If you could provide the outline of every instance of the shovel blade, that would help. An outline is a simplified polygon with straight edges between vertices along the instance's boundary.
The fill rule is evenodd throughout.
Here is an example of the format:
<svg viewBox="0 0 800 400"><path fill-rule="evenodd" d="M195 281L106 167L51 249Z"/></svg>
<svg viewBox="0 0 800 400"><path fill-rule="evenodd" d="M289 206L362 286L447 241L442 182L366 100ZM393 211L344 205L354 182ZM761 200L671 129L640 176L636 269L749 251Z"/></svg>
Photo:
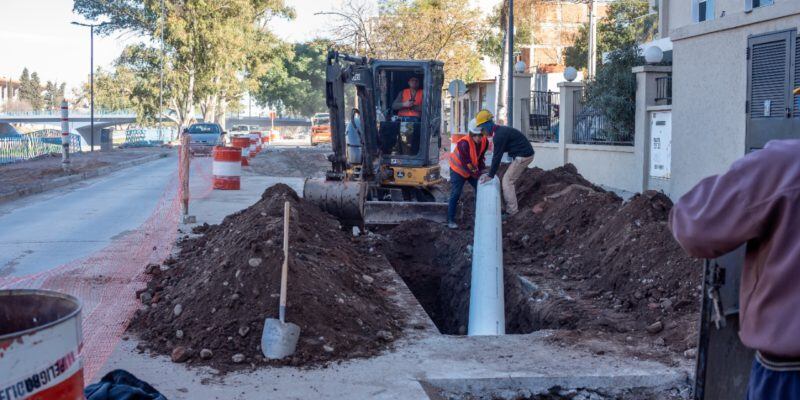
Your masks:
<svg viewBox="0 0 800 400"><path fill-rule="evenodd" d="M291 355L295 352L300 332L300 327L292 323L282 323L279 319L267 318L265 321L261 342L261 346L264 356L270 359L281 359Z"/></svg>

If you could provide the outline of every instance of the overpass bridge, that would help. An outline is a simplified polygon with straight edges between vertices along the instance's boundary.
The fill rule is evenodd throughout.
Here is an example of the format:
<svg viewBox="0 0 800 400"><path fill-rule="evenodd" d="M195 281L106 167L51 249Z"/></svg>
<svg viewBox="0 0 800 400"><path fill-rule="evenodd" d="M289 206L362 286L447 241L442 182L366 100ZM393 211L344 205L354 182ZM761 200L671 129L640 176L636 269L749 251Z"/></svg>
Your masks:
<svg viewBox="0 0 800 400"><path fill-rule="evenodd" d="M134 123L137 119L137 114L130 112L105 112L95 113L94 120L94 132L91 132L91 116L83 112L70 112L69 119L71 133L76 133L82 136L86 143L91 143L93 135L95 145L100 145L100 133L103 128ZM0 113L0 133L4 125L17 124L35 124L60 125L61 120L59 111L41 112ZM226 117L224 129L228 132L234 125L254 125L266 127L271 126L272 122L269 117L262 117L230 115ZM273 125L277 127L294 126L311 126L310 120L302 118L276 118ZM203 122L202 116L198 116L194 119L198 122ZM162 117L163 122L172 121Z"/></svg>

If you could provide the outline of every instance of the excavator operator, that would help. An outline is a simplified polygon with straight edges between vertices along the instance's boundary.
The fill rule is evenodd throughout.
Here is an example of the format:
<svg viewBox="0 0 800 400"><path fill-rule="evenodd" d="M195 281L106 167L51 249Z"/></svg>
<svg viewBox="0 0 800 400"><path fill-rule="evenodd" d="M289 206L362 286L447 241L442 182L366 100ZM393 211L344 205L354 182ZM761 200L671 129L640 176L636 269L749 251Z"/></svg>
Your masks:
<svg viewBox="0 0 800 400"><path fill-rule="evenodd" d="M421 112L423 97L423 90L419 88L419 79L415 76L411 76L408 81L408 87L400 92L392 104L392 108L396 111L402 122L420 122Z"/></svg>

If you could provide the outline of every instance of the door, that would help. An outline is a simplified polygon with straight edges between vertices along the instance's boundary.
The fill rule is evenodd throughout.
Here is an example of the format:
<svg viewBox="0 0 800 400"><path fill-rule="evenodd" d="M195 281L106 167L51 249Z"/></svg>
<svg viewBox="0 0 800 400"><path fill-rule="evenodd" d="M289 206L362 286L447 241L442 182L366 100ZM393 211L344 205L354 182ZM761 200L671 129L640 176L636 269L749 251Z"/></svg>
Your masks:
<svg viewBox="0 0 800 400"><path fill-rule="evenodd" d="M795 29L751 37L748 44L748 70L747 113L746 152L762 148L769 140L795 138L800 137L794 125L795 117L799 117L792 90L795 82L799 78L795 72L795 62L797 49Z"/></svg>

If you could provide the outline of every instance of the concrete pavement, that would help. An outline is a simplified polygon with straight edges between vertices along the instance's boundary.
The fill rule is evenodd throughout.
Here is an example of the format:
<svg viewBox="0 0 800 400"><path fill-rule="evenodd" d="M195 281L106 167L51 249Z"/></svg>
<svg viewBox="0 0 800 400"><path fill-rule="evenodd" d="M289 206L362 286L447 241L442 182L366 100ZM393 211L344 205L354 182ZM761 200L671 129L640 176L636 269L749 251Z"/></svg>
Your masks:
<svg viewBox="0 0 800 400"><path fill-rule="evenodd" d="M0 277L20 276L41 272L89 255L107 246L116 238L138 227L150 216L168 185L175 185L177 157L169 157L118 171L106 176L77 183L52 191L0 204Z"/></svg>

